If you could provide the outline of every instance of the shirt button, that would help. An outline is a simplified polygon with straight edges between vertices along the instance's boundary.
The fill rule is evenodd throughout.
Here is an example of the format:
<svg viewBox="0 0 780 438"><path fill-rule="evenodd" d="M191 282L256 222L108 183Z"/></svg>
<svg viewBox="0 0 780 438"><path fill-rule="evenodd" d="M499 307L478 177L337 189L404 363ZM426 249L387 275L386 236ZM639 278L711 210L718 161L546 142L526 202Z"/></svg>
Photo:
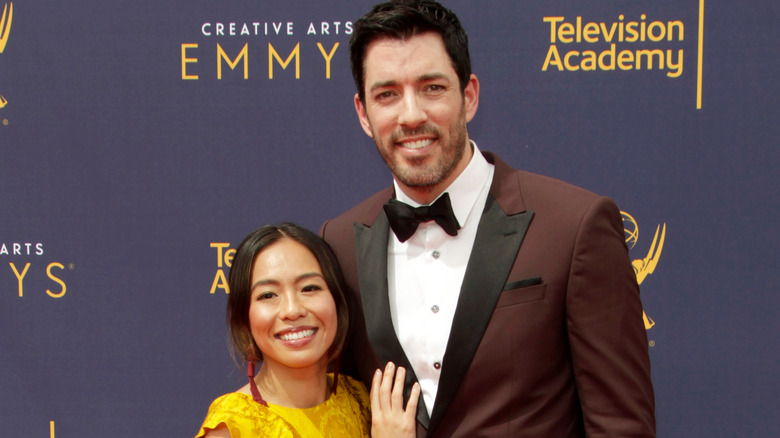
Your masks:
<svg viewBox="0 0 780 438"><path fill-rule="evenodd" d="M433 365L436 370L439 370L441 367L441 363L437 361Z"/></svg>
<svg viewBox="0 0 780 438"><path fill-rule="evenodd" d="M431 311L434 313L438 313L439 309L439 306L435 305L434 304L431 308Z"/></svg>
<svg viewBox="0 0 780 438"><path fill-rule="evenodd" d="M440 256L441 255L439 251L438 250L434 250L432 253L432 257L436 259L438 259Z"/></svg>

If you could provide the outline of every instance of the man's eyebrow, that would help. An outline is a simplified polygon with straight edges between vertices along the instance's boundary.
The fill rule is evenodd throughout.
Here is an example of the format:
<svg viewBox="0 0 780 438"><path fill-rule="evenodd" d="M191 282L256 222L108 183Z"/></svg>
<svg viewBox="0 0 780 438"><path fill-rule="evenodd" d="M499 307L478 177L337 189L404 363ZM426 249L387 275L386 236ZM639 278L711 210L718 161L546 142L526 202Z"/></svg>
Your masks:
<svg viewBox="0 0 780 438"><path fill-rule="evenodd" d="M434 80L444 79L448 79L448 77L443 73L429 73L431 74L426 74L419 77L418 80L420 82L426 82Z"/></svg>
<svg viewBox="0 0 780 438"><path fill-rule="evenodd" d="M391 87L396 85L398 81L391 80L387 80L389 81L384 81L376 82L370 87L369 91L373 92L375 90L381 88Z"/></svg>
<svg viewBox="0 0 780 438"><path fill-rule="evenodd" d="M448 79L447 75L443 73L430 73L421 75L417 78L417 82L426 82L443 79ZM392 87L397 85L397 81L393 80L383 81L375 82L369 89L370 92L380 88Z"/></svg>

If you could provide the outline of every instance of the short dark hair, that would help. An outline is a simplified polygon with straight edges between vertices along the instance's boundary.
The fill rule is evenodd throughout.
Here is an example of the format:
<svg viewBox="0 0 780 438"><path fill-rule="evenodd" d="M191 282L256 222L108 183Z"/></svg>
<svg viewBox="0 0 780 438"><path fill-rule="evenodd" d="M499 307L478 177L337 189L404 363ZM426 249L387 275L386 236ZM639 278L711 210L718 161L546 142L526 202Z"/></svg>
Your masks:
<svg viewBox="0 0 780 438"><path fill-rule="evenodd" d="M385 38L404 40L416 35L427 32L436 32L441 36L453 67L458 75L461 92L465 90L471 75L471 66L468 45L468 36L454 13L433 0L397 0L375 5L369 12L354 23L353 33L350 39L350 58L352 72L360 100L365 104L365 73L364 64L367 48L375 40Z"/></svg>
<svg viewBox="0 0 780 438"><path fill-rule="evenodd" d="M252 362L262 360L262 354L252 336L249 321L249 309L251 301L252 277L253 266L257 256L271 245L285 238L292 239L307 248L317 259L325 281L336 304L337 320L338 324L334 340L328 351L328 362L338 357L342 349L347 335L349 319L348 310L345 294L345 283L335 255L329 245L317 235L309 230L291 223L285 223L278 225L266 225L250 233L237 248L230 271L228 280L229 290L227 309L227 319L235 353Z"/></svg>

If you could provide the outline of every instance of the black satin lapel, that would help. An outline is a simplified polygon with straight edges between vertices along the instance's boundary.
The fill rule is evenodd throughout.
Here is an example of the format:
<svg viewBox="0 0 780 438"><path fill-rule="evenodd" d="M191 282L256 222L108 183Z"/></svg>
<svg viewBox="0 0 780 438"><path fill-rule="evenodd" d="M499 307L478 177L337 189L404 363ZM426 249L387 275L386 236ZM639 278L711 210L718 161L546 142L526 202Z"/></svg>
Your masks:
<svg viewBox="0 0 780 438"><path fill-rule="evenodd" d="M511 216L507 216L492 196L488 196L485 209L482 215L462 286L448 344L443 360L442 374L439 382L436 400L430 422L429 435L433 431L456 394L460 383L468 368L491 318L495 305L507 279L534 213L529 211Z"/></svg>
<svg viewBox="0 0 780 438"><path fill-rule="evenodd" d="M356 223L354 226L359 285L366 327L370 342L383 366L386 362L391 360L398 366L402 366L407 370L406 378L404 404L408 399L412 384L417 380L414 372L395 333L391 317L388 294L387 271L387 248L389 232L389 225L386 215L382 212L371 227ZM417 420L427 428L429 419L424 401L421 396L418 402Z"/></svg>
<svg viewBox="0 0 780 438"><path fill-rule="evenodd" d="M383 214L371 227L356 223L354 226L356 246L356 259L360 292L367 331L372 345L379 356L384 360L387 356L387 350L392 343L388 336L393 334L387 290L387 252L388 226Z"/></svg>

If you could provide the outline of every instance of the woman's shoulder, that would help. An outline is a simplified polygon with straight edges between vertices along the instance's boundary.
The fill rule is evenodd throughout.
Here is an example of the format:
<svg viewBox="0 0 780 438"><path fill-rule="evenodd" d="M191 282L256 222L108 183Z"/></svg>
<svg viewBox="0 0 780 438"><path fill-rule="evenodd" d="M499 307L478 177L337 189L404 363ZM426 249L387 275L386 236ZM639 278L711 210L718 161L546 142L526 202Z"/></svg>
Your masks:
<svg viewBox="0 0 780 438"><path fill-rule="evenodd" d="M229 429L232 436L296 436L289 424L265 407L254 401L250 395L239 392L233 392L221 396L215 399L211 404L198 436L203 436L207 432L223 425Z"/></svg>
<svg viewBox="0 0 780 438"><path fill-rule="evenodd" d="M209 413L219 411L255 411L255 403L251 396L240 392L231 392L218 397L210 404Z"/></svg>
<svg viewBox="0 0 780 438"><path fill-rule="evenodd" d="M230 426L234 424L241 424L245 422L252 422L267 415L259 407L250 396L237 392L221 395L213 401L210 406L205 420L203 424L203 428L213 429L223 424Z"/></svg>
<svg viewBox="0 0 780 438"><path fill-rule="evenodd" d="M364 384L357 380L345 375L340 375L336 393L332 404L333 413L338 416L337 422L346 422L343 426L348 429L349 434L345 436L363 437L368 437L370 432L370 423L371 419L369 394Z"/></svg>
<svg viewBox="0 0 780 438"><path fill-rule="evenodd" d="M361 382L347 375L339 375L338 379L339 379L337 391L340 390L346 391L348 394L356 396L359 398L368 398L368 392L365 385Z"/></svg>

